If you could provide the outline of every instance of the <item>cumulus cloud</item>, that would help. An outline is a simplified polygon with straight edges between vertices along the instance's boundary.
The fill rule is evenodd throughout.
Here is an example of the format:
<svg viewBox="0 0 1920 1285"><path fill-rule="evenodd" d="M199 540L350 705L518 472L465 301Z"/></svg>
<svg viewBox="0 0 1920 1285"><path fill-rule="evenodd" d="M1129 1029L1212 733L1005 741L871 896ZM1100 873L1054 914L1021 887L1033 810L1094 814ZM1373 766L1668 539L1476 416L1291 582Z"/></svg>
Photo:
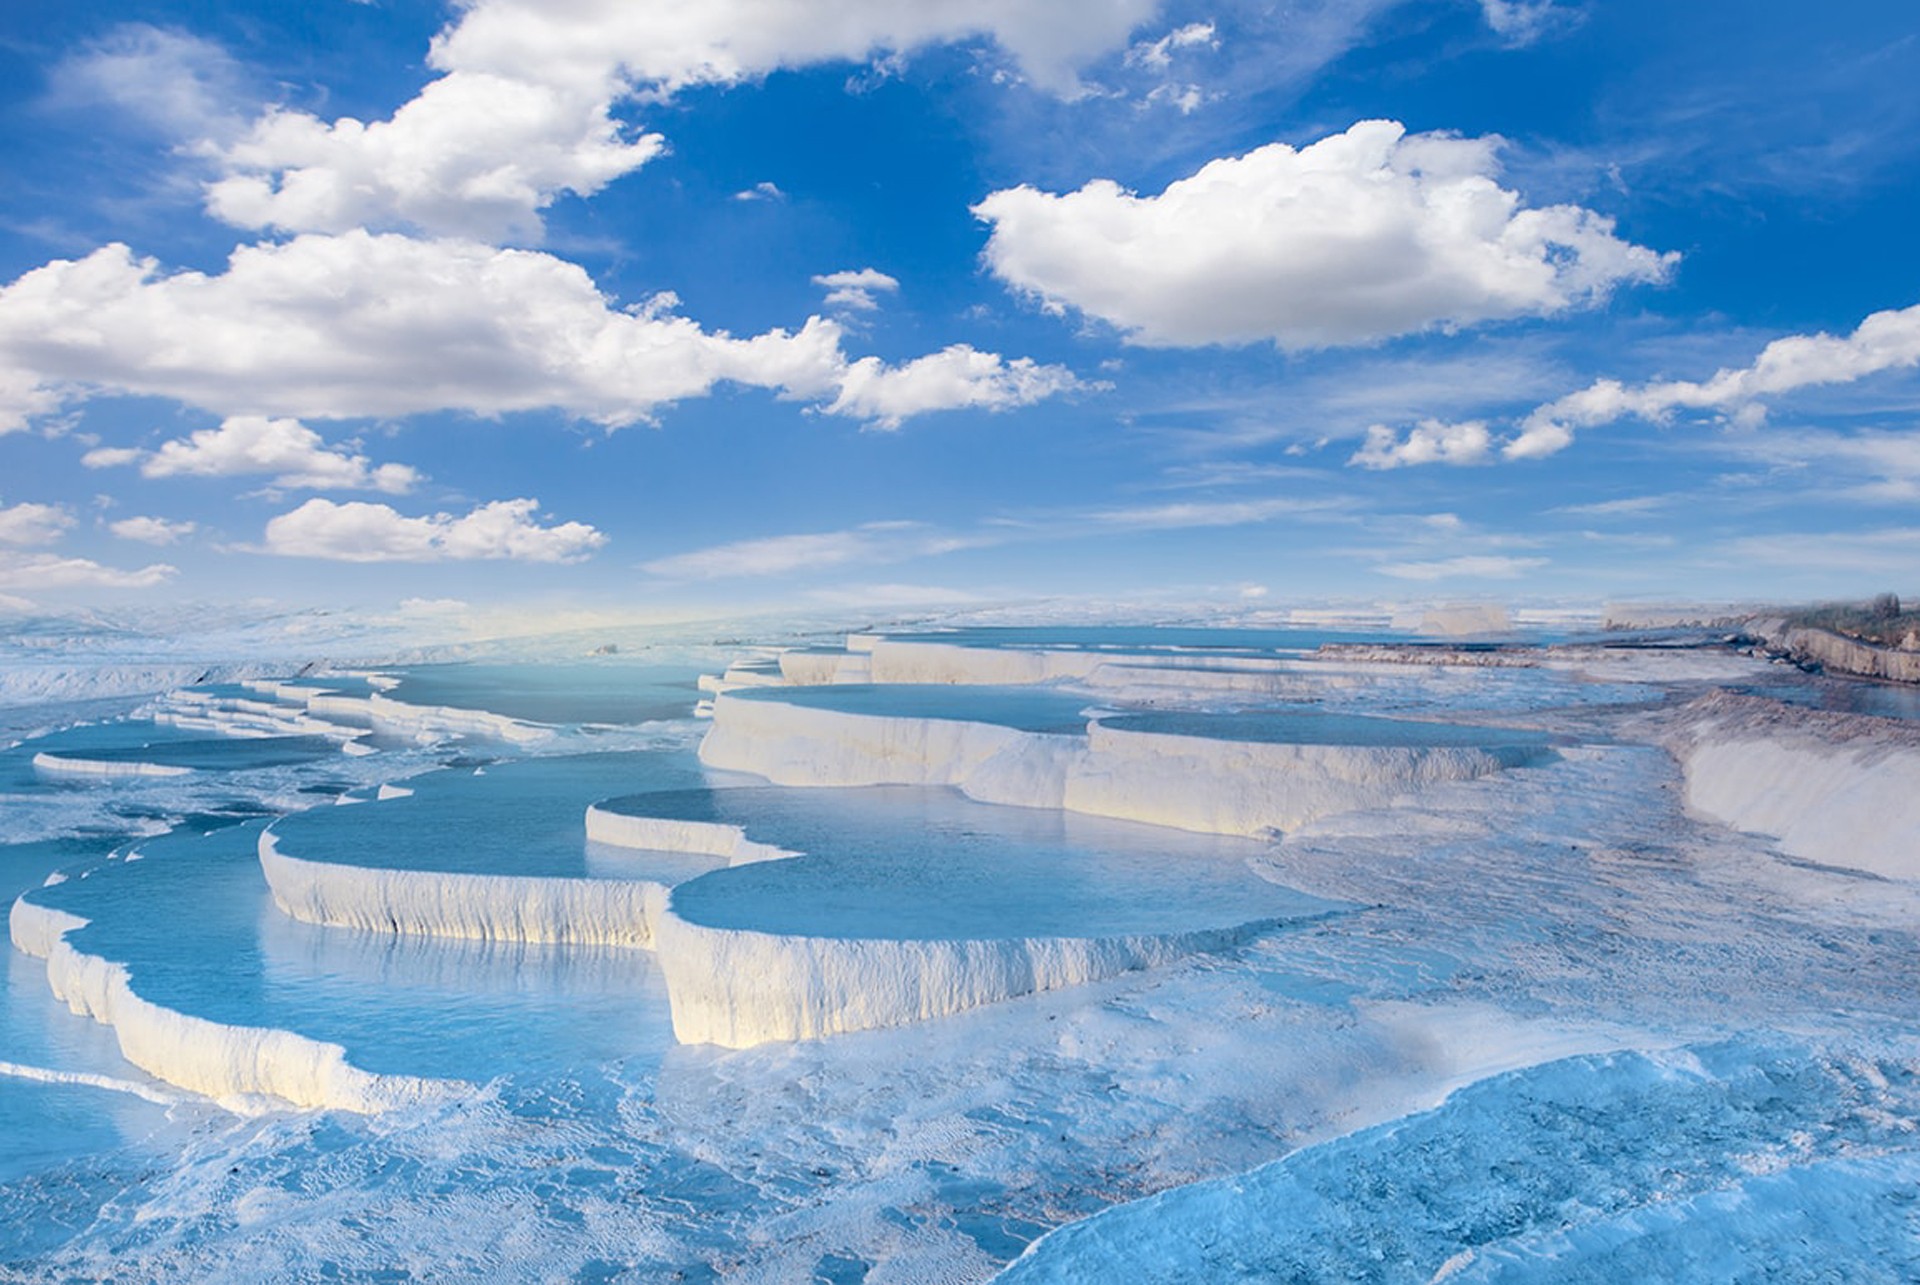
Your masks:
<svg viewBox="0 0 1920 1285"><path fill-rule="evenodd" d="M877 293L893 293L898 291L899 283L896 278L870 267L856 270L846 270L814 276L812 282L826 289L825 302L829 307L839 307L859 311L870 311L879 308Z"/></svg>
<svg viewBox="0 0 1920 1285"><path fill-rule="evenodd" d="M348 116L329 123L303 112L278 109L260 118L241 138L215 150L226 175L207 188L207 210L217 218L241 228L336 232L358 227L412 226L439 234L476 237L537 236L541 211L563 192L588 196L659 154L665 142L659 134L633 134L609 115L613 94L607 76L579 83L540 83L458 69L430 83L386 121L363 122Z"/></svg>
<svg viewBox="0 0 1920 1285"><path fill-rule="evenodd" d="M1541 406L1527 416L1518 435L1505 445L1503 454L1512 459L1538 458L1555 453L1573 442L1575 431L1632 417L1662 422L1679 410L1703 410L1752 416L1762 412L1764 399L1811 387L1848 383L1889 370L1920 366L1920 305L1870 314L1848 335L1792 335L1770 342L1748 366L1722 369L1704 381L1669 380L1631 386L1615 379L1602 379L1581 390Z"/></svg>
<svg viewBox="0 0 1920 1285"><path fill-rule="evenodd" d="M317 497L267 523L264 550L275 554L351 562L428 562L483 559L557 563L578 561L605 543L606 537L590 525L574 521L545 527L538 523L538 500L527 498L489 502L462 516L443 513L411 518L384 504L361 502L338 503Z"/></svg>
<svg viewBox="0 0 1920 1285"><path fill-rule="evenodd" d="M1500 555L1465 555L1446 559L1388 563L1374 567L1377 572L1394 578L1426 582L1450 579L1513 579L1548 564L1548 559L1536 557L1516 557Z"/></svg>
<svg viewBox="0 0 1920 1285"><path fill-rule="evenodd" d="M739 83L785 68L909 53L934 44L990 38L1016 60L1025 76L1044 87L1069 94L1079 89L1075 71L1101 55L1124 47L1131 32L1154 13L1158 0L1107 0L1095 5L1062 5L1053 0L817 0L707 0L695 6L672 0L479 0L464 12L458 24L435 40L430 61L438 68L480 70L546 83L564 83L618 72L640 86L667 93L694 85Z"/></svg>
<svg viewBox="0 0 1920 1285"><path fill-rule="evenodd" d="M1364 443L1349 460L1348 464L1377 470L1432 463L1467 465L1485 462L1491 454L1493 439L1486 423L1479 421L1448 423L1428 418L1401 435L1385 425L1374 425L1368 429Z"/></svg>
<svg viewBox="0 0 1920 1285"><path fill-rule="evenodd" d="M373 466L367 456L328 448L318 434L295 419L239 416L226 419L218 428L197 430L186 439L170 440L151 452L119 448L100 448L83 455L82 463L91 469L138 462L145 477L271 475L275 486L296 489L374 490L397 494L409 491L419 478L410 466L392 464Z"/></svg>
<svg viewBox="0 0 1920 1285"><path fill-rule="evenodd" d="M823 411L868 420L875 428L896 429L908 417L939 410L975 408L997 411L1030 404L1081 386L1080 381L1063 367L1040 365L1025 357L1008 361L996 353L979 351L966 344L959 344L891 368L872 356L852 362L841 375L838 395Z"/></svg>
<svg viewBox="0 0 1920 1285"><path fill-rule="evenodd" d="M881 563L972 548L977 542L932 531L918 522L874 522L845 530L784 535L737 541L648 561L641 569L660 577L679 580L697 580L776 575L858 563Z"/></svg>
<svg viewBox="0 0 1920 1285"><path fill-rule="evenodd" d="M1104 178L1061 196L1025 186L994 192L973 208L993 229L984 255L989 268L1007 284L1057 310L1074 309L1112 324L1132 343L1163 348L1270 341L1288 350L1368 343L1398 335L1507 318L1549 315L1601 301L1619 284L1662 281L1677 258L1622 241L1608 218L1573 204L1531 208L1496 182L1498 139L1407 133L1397 121L1364 121L1300 150L1278 143L1210 163L1157 195L1139 196Z"/></svg>
<svg viewBox="0 0 1920 1285"><path fill-rule="evenodd" d="M43 590L69 588L148 588L162 583L177 573L177 569L167 564L154 564L135 570L112 568L87 559L45 554L0 553L0 589Z"/></svg>
<svg viewBox="0 0 1920 1285"><path fill-rule="evenodd" d="M544 253L364 232L239 247L223 273L164 272L117 243L78 260L49 262L0 290L0 422L22 422L67 398L97 391L170 397L225 417L356 418L452 409L485 415L550 408L612 427L643 420L662 404L705 394L722 381L777 390L784 397L829 402L828 413L870 417L892 428L903 416L954 406L1011 406L1074 386L1069 372L959 347L892 369L872 357L849 363L836 322L812 317L799 329L738 338L670 313L670 295L625 311L611 306L582 267Z"/></svg>
<svg viewBox="0 0 1920 1285"><path fill-rule="evenodd" d="M74 523L72 516L61 506L24 502L10 506L0 505L0 544L21 547L41 546L55 543Z"/></svg>
<svg viewBox="0 0 1920 1285"><path fill-rule="evenodd" d="M197 524L191 521L179 521L151 516L133 516L110 523L108 529L119 538L161 546L172 545L197 530Z"/></svg>
<svg viewBox="0 0 1920 1285"><path fill-rule="evenodd" d="M1158 0L1109 0L1096 6L1065 6L1046 0L734 0L469 0L456 23L435 38L427 61L441 74L386 120L323 119L284 108L262 116L239 140L208 149L227 172L207 189L209 211L234 225L300 232L407 226L438 234L483 237L537 234L541 211L562 193L591 194L660 153L660 135L633 132L614 117L615 105L639 95L662 97L693 85L737 83L784 68L902 54L936 43L992 38L1016 60L1027 78L1058 93L1078 93L1077 67L1124 44L1132 28L1151 14Z"/></svg>

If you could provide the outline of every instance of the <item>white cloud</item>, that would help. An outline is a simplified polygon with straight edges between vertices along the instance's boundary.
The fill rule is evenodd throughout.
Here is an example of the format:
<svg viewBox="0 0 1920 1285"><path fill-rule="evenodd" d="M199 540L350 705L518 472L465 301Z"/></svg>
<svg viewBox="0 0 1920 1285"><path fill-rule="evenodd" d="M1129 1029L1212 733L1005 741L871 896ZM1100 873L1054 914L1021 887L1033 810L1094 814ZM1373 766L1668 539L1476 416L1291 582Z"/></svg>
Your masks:
<svg viewBox="0 0 1920 1285"><path fill-rule="evenodd" d="M640 85L667 92L698 84L734 84L786 68L907 53L935 44L990 37L1015 59L1029 80L1066 94L1077 91L1076 69L1124 45L1134 28L1152 16L1158 0L1106 0L1096 5L1063 5L1052 0L706 0L694 6L675 0L477 0L454 27L435 40L431 61L437 68L479 70L546 83L596 79L617 69Z"/></svg>
<svg viewBox="0 0 1920 1285"><path fill-rule="evenodd" d="M854 563L880 563L950 552L982 543L941 534L915 522L874 522L846 530L785 535L738 541L648 561L641 568L649 573L669 579L694 580L777 575L822 569Z"/></svg>
<svg viewBox="0 0 1920 1285"><path fill-rule="evenodd" d="M732 200L745 202L758 201L771 201L778 202L787 199L785 192L771 181L762 181L749 188L734 193Z"/></svg>
<svg viewBox="0 0 1920 1285"><path fill-rule="evenodd" d="M110 523L109 530L117 537L144 543L163 546L173 544L197 530L197 524L191 521L177 521L151 516L133 516Z"/></svg>
<svg viewBox="0 0 1920 1285"><path fill-rule="evenodd" d="M1548 559L1536 557L1515 557L1499 555L1465 555L1441 560L1387 563L1374 567L1377 572L1394 578L1426 582L1448 579L1513 579L1548 564Z"/></svg>
<svg viewBox="0 0 1920 1285"><path fill-rule="evenodd" d="M10 506L0 505L0 545L23 546L37 546L55 543L74 523L72 516L60 506L24 502Z"/></svg>
<svg viewBox="0 0 1920 1285"><path fill-rule="evenodd" d="M207 190L210 212L238 226L335 232L358 226L409 226L439 234L481 237L537 234L541 210L563 191L587 196L661 152L659 135L630 133L612 116L614 105L637 94L667 95L691 85L739 83L783 68L904 54L934 43L991 38L1014 57L1029 80L1062 94L1079 93L1077 67L1124 44L1133 27L1151 15L1158 0L1109 0L1092 7L1028 0L701 0L469 0L457 22L434 39L428 61L441 75L385 121L334 120L285 109L266 113L238 141L208 149L228 172Z"/></svg>
<svg viewBox="0 0 1920 1285"><path fill-rule="evenodd" d="M136 22L118 26L77 54L57 64L48 76L50 103L61 108L105 103L117 110L119 122L175 138L198 140L238 130L243 125L237 107L243 92L241 71L229 54L217 44L192 35Z"/></svg>
<svg viewBox="0 0 1920 1285"><path fill-rule="evenodd" d="M1480 0L1483 16L1489 27L1510 46L1519 47L1534 43L1551 32L1579 23L1579 14L1548 0Z"/></svg>
<svg viewBox="0 0 1920 1285"><path fill-rule="evenodd" d="M51 554L0 554L0 589L43 590L80 587L103 588L149 588L164 582L176 573L178 569L166 564L153 564L137 570L111 568L87 559L62 557Z"/></svg>
<svg viewBox="0 0 1920 1285"><path fill-rule="evenodd" d="M685 580L784 575L847 565L885 563L1016 543L1047 542L1127 532L1237 526L1265 522L1284 515L1329 513L1342 507L1342 500L1270 497L1243 501L1185 502L1114 509L1065 511L1028 519L992 519L964 532L946 531L915 521L874 522L842 530L781 535L731 542L648 561L641 569L661 577Z"/></svg>
<svg viewBox="0 0 1920 1285"><path fill-rule="evenodd" d="M631 134L609 115L614 90L607 75L577 83L549 83L457 70L430 83L389 120L364 122L347 116L329 123L303 112L277 109L258 119L243 137L214 151L227 175L207 187L207 210L235 227L337 232L359 227L415 227L439 234L483 238L539 235L541 210L564 191L587 197L660 153L665 141L657 134Z"/></svg>
<svg viewBox="0 0 1920 1285"><path fill-rule="evenodd" d="M53 389L44 386L40 378L30 370L9 367L4 356L0 356L0 436L28 429L31 420L57 412L61 399Z"/></svg>
<svg viewBox="0 0 1920 1285"><path fill-rule="evenodd" d="M1089 516L1100 528L1128 530L1163 530L1246 525L1264 522L1280 516L1327 511L1341 506L1339 501L1327 499L1304 500L1287 497L1270 497L1262 499L1235 501L1182 502L1100 511Z"/></svg>
<svg viewBox="0 0 1920 1285"><path fill-rule="evenodd" d="M1898 527L1840 532L1791 532L1738 538L1716 546L1713 551L1723 565L1741 568L1792 568L1822 572L1827 578L1822 582L1830 587L1843 578L1855 580L1868 575L1905 577L1904 589L1920 559L1920 527Z"/></svg>
<svg viewBox="0 0 1920 1285"><path fill-rule="evenodd" d="M1198 85L1168 83L1157 86L1146 95L1145 102L1150 105L1162 105L1171 106L1183 115L1190 115L1208 99L1206 95Z"/></svg>
<svg viewBox="0 0 1920 1285"><path fill-rule="evenodd" d="M1349 459L1348 464L1373 469L1387 469L1433 463L1468 465L1486 462L1492 450L1492 436L1486 424L1480 420L1449 424L1428 418L1409 430L1403 438L1385 425L1369 427L1364 444Z"/></svg>
<svg viewBox="0 0 1920 1285"><path fill-rule="evenodd" d="M1215 49L1219 47L1215 25L1210 21L1188 23L1153 41L1136 43L1127 51L1126 60L1127 64L1163 70L1169 67L1176 52L1200 48Z"/></svg>
<svg viewBox="0 0 1920 1285"><path fill-rule="evenodd" d="M840 307L860 311L870 311L878 308L877 293L893 293L898 291L899 283L896 278L870 267L856 270L846 270L814 276L812 282L827 289L825 303L831 307Z"/></svg>
<svg viewBox="0 0 1920 1285"><path fill-rule="evenodd" d="M1547 510L1552 513L1596 517L1636 516L1647 514L1672 503L1675 498L1672 494L1650 494L1590 503L1560 506Z"/></svg>
<svg viewBox="0 0 1920 1285"><path fill-rule="evenodd" d="M705 394L721 381L773 389L785 397L828 401L829 413L873 418L892 428L903 416L950 407L1018 405L1074 386L1070 373L959 346L895 369L869 358L849 363L836 322L815 317L795 332L776 330L741 339L669 313L670 296L624 312L609 305L580 266L539 252L354 232L238 248L223 274L166 273L118 244L35 269L0 291L0 418L21 422L60 400L96 391L170 397L219 415L324 419L403 415L450 408L485 415L550 407L613 427L642 420L664 403Z"/></svg>
<svg viewBox="0 0 1920 1285"><path fill-rule="evenodd" d="M538 501L530 498L488 502L461 517L443 513L419 517L406 517L387 505L362 502L337 503L317 497L267 523L264 550L275 554L352 562L431 562L455 560L502 559L547 563L575 562L605 543L606 537L589 525L574 521L544 528L537 522Z"/></svg>
<svg viewBox="0 0 1920 1285"><path fill-rule="evenodd" d="M420 477L412 467L396 464L373 466L367 456L328 448L318 434L295 419L237 416L226 419L218 428L193 431L189 438L168 441L152 452L103 447L83 455L82 464L95 469L139 461L143 477L272 475L273 485L293 489L375 490L395 494L408 492Z"/></svg>
<svg viewBox="0 0 1920 1285"><path fill-rule="evenodd" d="M1157 195L1138 196L1103 178L1062 196L1025 186L993 192L973 210L994 227L984 256L994 274L1052 308L1072 308L1115 325L1134 344L1169 347L1272 341L1289 350L1366 343L1402 334L1506 318L1549 315L1600 301L1619 283L1662 281L1676 259L1616 238L1611 219L1574 205L1524 208L1519 195L1496 184L1498 139L1407 133L1396 121L1364 121L1300 150L1278 143L1211 163Z"/></svg>
<svg viewBox="0 0 1920 1285"><path fill-rule="evenodd" d="M1770 342L1749 366L1721 369L1706 381L1657 381L1634 387L1613 379L1602 379L1584 389L1539 407L1526 418L1519 434L1503 448L1508 458L1523 459L1551 455L1572 443L1576 429L1594 427L1630 416L1660 422L1679 410L1720 411L1757 420L1762 413L1762 399L1816 386L1849 383L1883 371L1920 366L1920 304L1903 309L1877 312L1866 317L1850 335L1792 335Z"/></svg>
<svg viewBox="0 0 1920 1285"><path fill-rule="evenodd" d="M823 409L828 413L866 419L879 429L894 429L911 416L938 410L976 408L997 411L1030 404L1083 385L1063 367L1040 365L1025 357L1007 361L998 354L977 350L966 344L959 344L891 368L872 356L852 362L842 374L838 396Z"/></svg>

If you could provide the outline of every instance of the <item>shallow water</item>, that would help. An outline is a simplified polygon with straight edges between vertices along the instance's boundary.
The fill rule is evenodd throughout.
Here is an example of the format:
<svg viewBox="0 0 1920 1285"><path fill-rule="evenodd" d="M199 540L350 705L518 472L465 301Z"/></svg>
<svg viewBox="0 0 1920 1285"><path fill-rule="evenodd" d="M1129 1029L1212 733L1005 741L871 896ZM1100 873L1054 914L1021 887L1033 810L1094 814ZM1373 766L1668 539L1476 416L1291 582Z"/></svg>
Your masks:
<svg viewBox="0 0 1920 1285"><path fill-rule="evenodd" d="M692 665L652 663L613 656L575 662L543 665L471 663L409 666L383 671L398 680L387 695L414 704L481 710L523 720L551 724L633 724L689 717L700 694L695 685L700 670Z"/></svg>
<svg viewBox="0 0 1920 1285"><path fill-rule="evenodd" d="M1913 1268L1920 971L1920 899L1908 886L1778 861L1765 844L1685 816L1673 765L1658 748L1619 742L1609 705L1692 695L1629 655L1600 684L1544 670L1313 670L1315 710L1204 723L1050 690L817 688L745 697L1078 733L1091 707L1135 728L1396 745L1418 736L1563 747L1548 766L1436 787L1390 810L1325 819L1272 845L972 803L941 789L782 790L701 771L691 719L653 726L656 709L692 710L692 689L653 690L620 665L443 667L415 675L414 699L558 723L549 739L518 746L471 734L376 742L373 752L145 782L56 783L29 769L34 742L0 752L0 831L36 840L0 848L0 890L36 887L54 867L98 871L35 894L95 917L78 941L130 965L138 991L220 1021L267 1023L342 1042L365 1068L486 1082L452 1101L371 1116L285 1110L243 1119L159 1085L118 1059L111 1031L51 999L40 962L11 951L0 1007L0 1059L91 1079L57 1085L0 1073L0 1276L28 1279L504 1279L987 1280L1048 1229L1169 1188L1168 1210L1208 1206L1194 1179L1259 1197L1201 1224L1257 1238L1248 1261L1313 1277L1427 1280L1451 1262L1460 1279L1894 1279ZM682 880L674 904L696 922L781 932L909 937L1142 930L1273 917L1288 925L1222 954L892 1030L730 1052L671 1043L656 965L647 953L403 938L294 924L271 907L253 854L257 829L271 820L286 852L319 860L428 870ZM587 846L585 805L639 791L638 811L730 822L806 857L723 870L705 858ZM1071 645L1298 652L1303 636L1192 640L1177 630L1082 632ZM63 733L66 743L133 749L148 730L129 721ZM1075 1264L1065 1279L1133 1279L1147 1260L1138 1242L1117 1272ZM1124 1209L1104 1226L1179 1227L1180 1217ZM971 645L1061 643L1062 630L1029 640L975 631ZM1459 717L1469 730L1356 716Z"/></svg>
<svg viewBox="0 0 1920 1285"><path fill-rule="evenodd" d="M744 689L728 693L728 699L778 703L856 715L980 722L1041 734L1078 734L1084 732L1091 712L1103 707L1100 700L1085 693L1048 687L912 684L837 684L807 687Z"/></svg>
<svg viewBox="0 0 1920 1285"><path fill-rule="evenodd" d="M584 831L585 808L598 800L643 789L666 789L705 784L706 778L689 746L657 750L561 755L438 770L406 779L409 796L313 810L279 820L274 827L280 851L302 859L366 867L539 876L580 877L606 869L589 870Z"/></svg>
<svg viewBox="0 0 1920 1285"><path fill-rule="evenodd" d="M1372 716L1284 710L1276 711L1194 714L1173 712L1151 712L1101 717L1099 725L1116 731L1259 743L1328 746L1436 748L1545 747L1552 738L1536 730L1386 718Z"/></svg>
<svg viewBox="0 0 1920 1285"><path fill-rule="evenodd" d="M893 786L850 789L745 788L638 795L611 802L611 811L740 825L749 839L803 853L800 857L716 871L676 887L672 905L682 917L707 926L806 936L937 940L1116 936L1230 927L1258 920L1300 919L1330 912L1337 907L1261 879L1247 864L1265 845L1052 811L982 805L946 788Z"/></svg>

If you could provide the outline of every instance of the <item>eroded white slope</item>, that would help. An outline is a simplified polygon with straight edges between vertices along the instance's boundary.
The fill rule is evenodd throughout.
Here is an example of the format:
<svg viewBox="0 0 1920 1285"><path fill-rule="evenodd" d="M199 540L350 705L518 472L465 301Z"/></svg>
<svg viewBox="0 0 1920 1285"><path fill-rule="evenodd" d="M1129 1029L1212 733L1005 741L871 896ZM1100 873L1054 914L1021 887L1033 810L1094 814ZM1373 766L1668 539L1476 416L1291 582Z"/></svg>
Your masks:
<svg viewBox="0 0 1920 1285"><path fill-rule="evenodd" d="M10 935L16 949L45 961L50 988L75 1012L111 1026L124 1058L156 1078L242 1110L257 1107L262 1097L306 1108L327 1108L368 1113L449 1097L466 1087L450 1081L368 1072L347 1062L344 1047L284 1030L227 1025L164 1007L137 994L125 965L75 948L68 935L87 926L87 919L34 903L28 893L15 901L10 914Z"/></svg>
<svg viewBox="0 0 1920 1285"><path fill-rule="evenodd" d="M1446 746L1372 746L1249 742L1118 729L1096 723L1090 728L1087 752L1067 771L1062 805L1067 810L1218 834L1253 836L1294 829L1321 817L1388 805L1407 793L1437 782L1470 780L1543 757L1530 751Z"/></svg>
<svg viewBox="0 0 1920 1285"><path fill-rule="evenodd" d="M1026 732L1002 726L945 719L892 717L807 708L774 700L745 699L722 692L715 696L713 724L699 747L701 760L710 767L755 773L777 784L798 786L951 785L964 788L994 760L1064 760L1080 750L1080 739ZM1040 807L1059 807L1064 778L1047 771L1034 777L1031 797L997 797L986 800Z"/></svg>
<svg viewBox="0 0 1920 1285"><path fill-rule="evenodd" d="M103 779L189 776L193 770L189 767L134 760L93 759L41 752L34 756L32 763L36 770L51 775Z"/></svg>
<svg viewBox="0 0 1920 1285"><path fill-rule="evenodd" d="M1762 699L1722 693L1689 705L1670 743L1685 772L1687 803L1695 812L1735 828L1772 837L1783 852L1799 858L1900 879L1920 879L1920 732L1892 720L1808 710Z"/></svg>
<svg viewBox="0 0 1920 1285"><path fill-rule="evenodd" d="M259 861L275 902L284 914L304 922L365 930L500 941L652 947L656 924L666 905L667 887L651 881L500 875L371 867L306 860L280 851L270 830L259 837Z"/></svg>
<svg viewBox="0 0 1920 1285"><path fill-rule="evenodd" d="M1335 813L1382 806L1433 782L1470 779L1547 757L1544 752L1497 748L1264 743L1124 730L1094 723L1085 737L1032 733L985 723L848 713L720 694L699 755L711 767L755 773L778 784L798 786L901 784L951 785L984 802L1059 809L1215 834L1253 836L1292 828Z"/></svg>
<svg viewBox="0 0 1920 1285"><path fill-rule="evenodd" d="M675 1035L680 1041L744 1048L773 1041L806 1039L921 1022L1029 994L1082 984L1165 964L1192 954L1229 949L1273 924L1269 921L1217 929L1097 938L1023 938L996 940L893 940L808 937L712 928L688 922L669 911L658 925L659 960L668 986Z"/></svg>
<svg viewBox="0 0 1920 1285"><path fill-rule="evenodd" d="M301 707L318 720L344 720L367 724L373 731L392 736L437 737L452 735L475 735L517 744L536 744L553 738L554 729L491 712L450 706L417 705L395 699L377 691L367 696L345 694L307 683L262 680L245 684L248 688Z"/></svg>
<svg viewBox="0 0 1920 1285"><path fill-rule="evenodd" d="M586 811L585 824L587 841L619 847L723 857L731 866L798 856L798 852L748 839L743 828L737 825L634 815L592 804Z"/></svg>

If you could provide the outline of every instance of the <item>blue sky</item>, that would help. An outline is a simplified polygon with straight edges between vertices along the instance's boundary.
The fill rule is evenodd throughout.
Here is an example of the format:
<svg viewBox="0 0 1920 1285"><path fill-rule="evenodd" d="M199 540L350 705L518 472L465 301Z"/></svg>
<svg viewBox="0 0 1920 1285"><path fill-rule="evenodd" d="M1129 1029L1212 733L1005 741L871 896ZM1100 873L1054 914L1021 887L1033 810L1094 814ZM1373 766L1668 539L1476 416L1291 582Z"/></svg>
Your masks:
<svg viewBox="0 0 1920 1285"><path fill-rule="evenodd" d="M1072 595L1220 601L1820 597L1920 589L1920 378L1919 27L1904 4L1313 0L1298 3L796 0L472 0L460 7L318 0L317 4L14 6L0 50L0 602L13 607L255 598L385 609L400 603L689 612L788 606L856 609Z"/></svg>

